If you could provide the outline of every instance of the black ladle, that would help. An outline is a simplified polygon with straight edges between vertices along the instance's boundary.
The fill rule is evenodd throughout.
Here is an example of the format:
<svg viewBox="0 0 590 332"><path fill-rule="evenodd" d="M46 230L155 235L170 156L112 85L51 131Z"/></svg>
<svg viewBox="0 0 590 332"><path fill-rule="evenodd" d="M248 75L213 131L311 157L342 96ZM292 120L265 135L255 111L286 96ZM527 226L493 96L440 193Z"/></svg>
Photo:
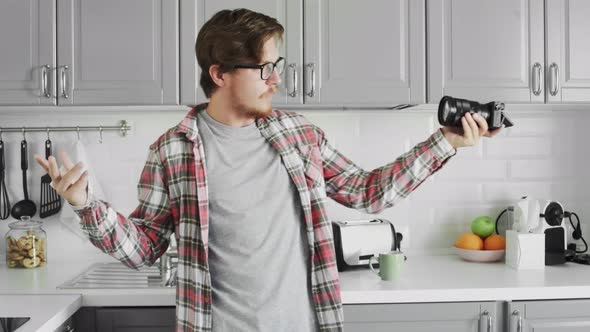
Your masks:
<svg viewBox="0 0 590 332"><path fill-rule="evenodd" d="M26 175L28 167L27 152L27 143L25 138L21 142L21 167L23 176L23 183L24 199L16 203L12 208L11 214L13 218L19 220L23 216L34 216L37 210L35 203L29 199L28 195L27 180L27 175Z"/></svg>

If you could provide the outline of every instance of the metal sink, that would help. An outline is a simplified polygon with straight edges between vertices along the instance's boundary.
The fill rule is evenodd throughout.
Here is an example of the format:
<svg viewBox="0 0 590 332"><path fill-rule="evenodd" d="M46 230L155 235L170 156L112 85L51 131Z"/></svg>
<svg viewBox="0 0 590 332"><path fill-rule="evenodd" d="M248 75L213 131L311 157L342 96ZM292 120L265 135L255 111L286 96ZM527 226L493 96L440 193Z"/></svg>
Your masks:
<svg viewBox="0 0 590 332"><path fill-rule="evenodd" d="M109 263L98 263L91 266L79 275L56 288L63 289L85 289L92 288L96 289L117 288L153 288L174 287L175 283L170 282L170 280L165 280L161 277L160 270L157 266L147 267L138 270L134 270L118 262L113 262ZM168 279L175 278L175 272L174 275L168 277Z"/></svg>

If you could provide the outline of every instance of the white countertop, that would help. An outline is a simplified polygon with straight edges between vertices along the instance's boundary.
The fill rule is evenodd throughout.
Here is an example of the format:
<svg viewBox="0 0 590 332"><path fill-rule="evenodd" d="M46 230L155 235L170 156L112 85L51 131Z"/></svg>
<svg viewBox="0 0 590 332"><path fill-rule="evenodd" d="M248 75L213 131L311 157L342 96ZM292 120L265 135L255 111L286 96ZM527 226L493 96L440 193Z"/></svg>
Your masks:
<svg viewBox="0 0 590 332"><path fill-rule="evenodd" d="M467 262L454 255L443 255L439 256L421 256L409 257L399 280L393 281L383 281L369 270L344 272L340 274L343 300L343 304L364 303L394 303L427 302L484 301L590 298L590 265L583 265L575 263L567 263L562 265L548 266L540 270L514 270L502 262L486 263Z"/></svg>
<svg viewBox="0 0 590 332"><path fill-rule="evenodd" d="M454 255L440 255L436 256L409 256L400 279L395 281L383 281L369 270L340 272L343 304L481 301L590 298L590 265L583 265L572 263L554 266L547 266L541 270L514 270L502 262L490 263L477 263L467 262ZM50 317L52 312L59 317L67 318L62 312L72 314L81 306L175 306L175 288L115 289L57 289L57 286L75 277L95 262L113 262L110 257L104 255L97 259L81 261L49 261L47 266L31 270L19 269L8 269L4 262L0 263L0 302L4 305L13 299L22 299L16 303L25 310L31 303L44 310L41 317ZM63 311L55 311L53 307L45 307L41 305L42 301L51 301ZM26 294L31 296L8 298L6 295ZM16 316L29 315L24 311L12 311ZM55 297L62 300L47 300L54 298L52 294L72 296ZM4 307L0 305L0 313L4 313ZM72 301L79 302L72 307Z"/></svg>
<svg viewBox="0 0 590 332"><path fill-rule="evenodd" d="M400 279L395 281L382 281L369 270L346 271L340 273L343 300L344 304L359 303L451 302L456 301L509 300L572 298L590 298L590 266L573 263L546 267L542 270L514 270L502 262L488 263L477 263L467 262L452 254L451 255L409 256ZM82 295L82 306L175 306L175 288L117 289L57 289L57 286L75 277L95 262L113 262L112 258L105 255L96 259L83 261L50 261L47 266L31 270L23 269L8 269L4 262L0 262L0 294L73 294Z"/></svg>
<svg viewBox="0 0 590 332"><path fill-rule="evenodd" d="M80 308L82 304L82 300L80 295L0 295L0 317L30 317L30 320L15 331L19 332L50 331L54 331Z"/></svg>

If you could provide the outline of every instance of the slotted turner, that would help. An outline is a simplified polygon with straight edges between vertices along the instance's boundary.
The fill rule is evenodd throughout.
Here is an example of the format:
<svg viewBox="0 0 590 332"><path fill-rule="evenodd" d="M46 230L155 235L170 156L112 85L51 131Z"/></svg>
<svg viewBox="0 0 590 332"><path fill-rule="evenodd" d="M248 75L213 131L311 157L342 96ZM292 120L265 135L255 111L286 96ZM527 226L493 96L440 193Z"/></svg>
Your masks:
<svg viewBox="0 0 590 332"><path fill-rule="evenodd" d="M45 218L49 216L53 215L59 212L62 205L61 198L56 192L50 185L52 180L48 173L41 177L41 189L40 216L41 218ZM45 143L45 156L47 160L51 154L52 142L48 138Z"/></svg>

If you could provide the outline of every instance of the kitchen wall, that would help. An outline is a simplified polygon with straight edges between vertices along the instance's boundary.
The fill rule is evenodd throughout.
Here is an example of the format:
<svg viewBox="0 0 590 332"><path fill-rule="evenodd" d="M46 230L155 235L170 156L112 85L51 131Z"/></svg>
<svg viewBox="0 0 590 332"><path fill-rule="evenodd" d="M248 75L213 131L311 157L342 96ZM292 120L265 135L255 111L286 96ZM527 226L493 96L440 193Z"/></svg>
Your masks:
<svg viewBox="0 0 590 332"><path fill-rule="evenodd" d="M590 180L585 167L589 162L587 140L584 133L590 121L590 114L587 110L543 112L513 110L510 114L517 126L505 130L496 138L483 140L478 147L460 149L457 155L406 199L377 216L392 220L404 236L403 249L412 253L432 253L449 251L459 233L468 231L471 219L479 215L489 215L495 218L507 205L525 195L562 201L567 211L576 211L585 223L590 217L590 209L585 202L589 196ZM36 126L115 125L121 120L126 120L134 127L126 138L115 132L104 132L102 145L97 132L82 132L80 138L89 156L91 166L105 192L106 197L122 214L129 214L136 206L136 184L146 156L148 147L161 133L181 120L187 110L163 111L101 111L75 112L63 108L49 113L27 112L0 115L0 127ZM426 138L438 127L435 111L431 109L404 111L299 111L325 130L333 145L363 168L371 169L392 161L399 155ZM78 226L72 222L60 222L58 216L44 219L44 227L48 232L49 253L57 257L80 257L97 251L85 240L74 234ZM3 133L7 153L7 181L12 204L22 198L19 143L22 138L22 133ZM43 144L47 136L45 132L26 134L29 145L29 192L32 199L39 203L40 177L44 174L33 160L33 153L43 153ZM375 218L330 202L329 212L333 219ZM54 149L71 151L77 133L51 133ZM0 234L6 233L8 221L0 221ZM0 252L4 252L4 238L0 242ZM590 239L590 230L585 235Z"/></svg>

